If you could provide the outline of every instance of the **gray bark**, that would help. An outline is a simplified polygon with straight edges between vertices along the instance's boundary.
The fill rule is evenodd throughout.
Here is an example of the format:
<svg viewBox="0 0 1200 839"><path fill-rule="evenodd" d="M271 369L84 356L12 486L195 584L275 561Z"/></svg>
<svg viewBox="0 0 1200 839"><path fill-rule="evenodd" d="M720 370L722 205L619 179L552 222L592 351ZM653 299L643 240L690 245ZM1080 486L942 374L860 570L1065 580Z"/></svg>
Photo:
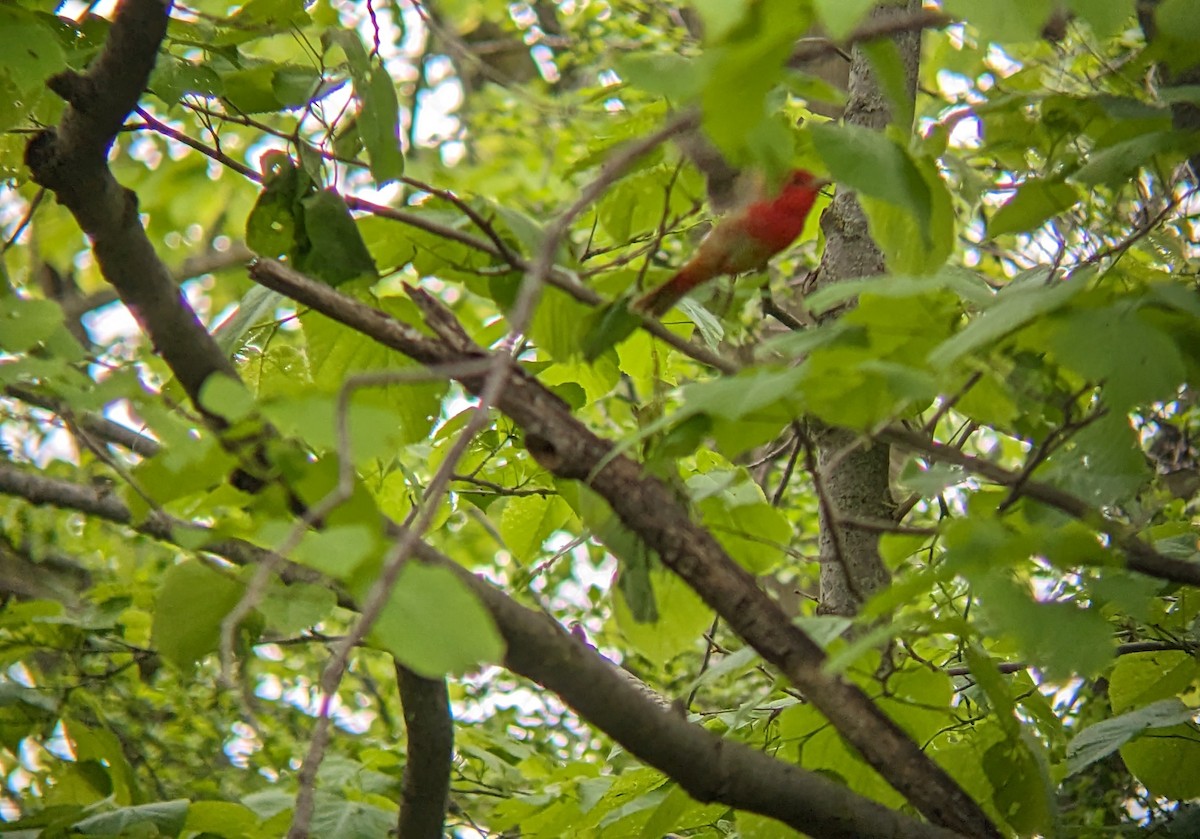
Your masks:
<svg viewBox="0 0 1200 839"><path fill-rule="evenodd" d="M844 517L873 520L889 519L893 510L889 494L889 453L886 444L866 444L851 432L812 423L809 429L818 451L817 462L824 494L820 525L820 612L852 616L867 597L887 584L890 576L878 553L878 535L838 523ZM853 278L882 274L886 270L883 256L870 234L865 216L854 193L840 189L820 221L827 243L816 283L817 287ZM845 123L881 131L892 119L888 101L877 83L871 63L860 46L853 47ZM921 34L919 30L893 36L906 70L906 95L915 98ZM915 14L921 7L919 0L908 0L906 6L879 6L872 14L873 19Z"/></svg>

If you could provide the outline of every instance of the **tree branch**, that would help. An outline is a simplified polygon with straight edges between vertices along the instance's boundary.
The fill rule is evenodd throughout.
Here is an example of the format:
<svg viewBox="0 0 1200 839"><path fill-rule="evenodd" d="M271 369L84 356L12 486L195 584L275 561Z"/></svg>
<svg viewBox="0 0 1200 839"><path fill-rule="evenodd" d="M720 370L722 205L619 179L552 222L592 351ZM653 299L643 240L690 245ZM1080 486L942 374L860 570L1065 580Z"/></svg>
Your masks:
<svg viewBox="0 0 1200 839"><path fill-rule="evenodd" d="M819 645L791 622L775 601L759 588L753 576L734 562L710 533L692 522L673 494L660 481L643 475L639 464L616 451L612 444L596 436L572 415L569 406L518 367L495 404L524 430L526 447L543 467L560 477L584 481L605 498L619 517L657 552L665 565L685 580L748 643L793 681L880 774L932 821L970 835L995 837L997 831L977 804L892 721L877 708L859 687L824 670L825 656ZM424 364L442 364L486 357L487 353L462 335L435 338L270 259L253 262L250 275L258 282ZM470 392L480 393L486 380L482 375L459 376L459 380ZM423 291L413 290L422 307L440 305Z"/></svg>
<svg viewBox="0 0 1200 839"><path fill-rule="evenodd" d="M40 131L27 143L25 159L34 181L50 190L70 211L92 243L102 274L113 286L198 407L202 385L214 372L234 376L234 367L207 332L158 257L140 221L136 194L119 185L108 168L106 154L128 114L134 109L154 65L160 43L165 34L171 5L170 0L125 0L119 6L102 52L83 76L69 70L50 79L49 86L68 103L57 128ZM205 413L216 428L224 427L224 419Z"/></svg>
<svg viewBox="0 0 1200 839"><path fill-rule="evenodd" d="M407 733L407 753L403 776L397 836L412 839L442 839L448 798L453 755L453 723L445 678L427 680L396 662L395 666Z"/></svg>
<svg viewBox="0 0 1200 839"><path fill-rule="evenodd" d="M818 773L810 772L735 741L725 740L645 696L618 668L547 615L518 604L498 588L422 542L415 543L415 559L451 570L481 601L492 616L507 645L504 666L556 693L585 719L640 758L677 781L691 795L701 801L714 801L774 818L814 837L884 837L891 839L948 839L959 834L922 822L859 795ZM96 488L44 477L0 462L0 494L23 498L30 503L77 511L117 524L130 525L132 514L119 499ZM275 556L271 552L237 539L212 536L201 549L240 565L261 564ZM160 516L156 522L135 526L140 532L171 544L180 532L209 533L208 529ZM310 569L292 566L311 580L320 578ZM351 599L338 599L346 609L358 608Z"/></svg>
<svg viewBox="0 0 1200 839"><path fill-rule="evenodd" d="M960 466L1000 485L1019 489L1019 494L1050 506L1078 520L1108 537L1126 553L1126 567L1149 576L1200 588L1200 563L1170 557L1156 550L1129 528L1107 518L1080 498L1049 484L1032 480L1024 480L1021 472L1012 471L984 458L972 455L933 440L924 434L901 427L891 426L875 434L878 439L919 451L936 461Z"/></svg>

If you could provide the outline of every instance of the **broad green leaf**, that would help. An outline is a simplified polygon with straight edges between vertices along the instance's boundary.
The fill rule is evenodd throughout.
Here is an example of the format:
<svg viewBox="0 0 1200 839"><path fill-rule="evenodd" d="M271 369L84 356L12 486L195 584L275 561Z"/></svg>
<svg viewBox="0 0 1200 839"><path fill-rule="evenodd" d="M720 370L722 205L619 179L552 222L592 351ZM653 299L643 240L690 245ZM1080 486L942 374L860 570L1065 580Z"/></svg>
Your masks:
<svg viewBox="0 0 1200 839"><path fill-rule="evenodd" d="M216 416L220 416L231 424L236 423L251 416L256 408L253 396L241 382L228 375L218 373L209 376L202 385L198 397L198 402L203 409Z"/></svg>
<svg viewBox="0 0 1200 839"><path fill-rule="evenodd" d="M876 82L885 96L891 112L891 124L897 126L903 133L907 133L914 121L914 101L910 91L907 71L896 44L892 39L883 38L875 40L869 40L858 45L870 60ZM844 6L853 6L863 0L853 0L849 3L840 3ZM829 3L837 0L824 0Z"/></svg>
<svg viewBox="0 0 1200 839"><path fill-rule="evenodd" d="M933 199L929 184L907 152L885 134L856 126L826 123L813 125L810 129L814 145L835 181L857 191L862 195L886 202L909 214L915 222L917 231L926 247L933 243L932 229Z"/></svg>
<svg viewBox="0 0 1200 839"><path fill-rule="evenodd" d="M1005 336L1063 305L1082 289L1089 278L1085 272L1078 272L1076 276L1066 281L1047 281L1038 286L1031 282L1009 287L997 297L996 302L959 333L940 344L929 356L929 363L935 367L946 368L963 356Z"/></svg>
<svg viewBox="0 0 1200 839"><path fill-rule="evenodd" d="M0 345L6 352L17 353L27 352L52 336L64 324L62 309L56 303L47 300L25 299L11 296L0 297Z"/></svg>
<svg viewBox="0 0 1200 839"><path fill-rule="evenodd" d="M607 305L595 312L590 319L590 324L581 341L580 348L585 362L593 362L602 356L609 349L622 343L635 332L641 320L629 310L627 300L621 299Z"/></svg>
<svg viewBox="0 0 1200 839"><path fill-rule="evenodd" d="M164 575L156 600L152 636L157 651L168 661L182 669L188 668L219 647L221 622L239 601L245 588L241 582L197 560L188 560L170 567Z"/></svg>
<svg viewBox="0 0 1200 839"><path fill-rule="evenodd" d="M334 190L324 190L300 199L303 214L306 242L297 255L297 268L335 286L356 278L377 276L375 264L352 218L344 200Z"/></svg>
<svg viewBox="0 0 1200 839"><path fill-rule="evenodd" d="M973 579L983 608L991 624L1012 636L1030 663L1043 667L1051 678L1066 679L1076 675L1094 675L1112 660L1114 652L1111 628L1102 614L1081 604L1068 602L1037 602L1020 586L1003 574L987 574Z"/></svg>
<svg viewBox="0 0 1200 839"><path fill-rule="evenodd" d="M789 0L762 0L745 6L745 15L737 25L726 33L720 45L706 54L705 59L713 63L700 97L704 129L717 145L735 160L744 161L752 155L762 161L763 153L753 154L752 149L755 145L770 147L769 138L763 134L770 122L767 116L766 96L784 77L784 62L790 56L795 42L808 28L810 15Z"/></svg>
<svg viewBox="0 0 1200 839"><path fill-rule="evenodd" d="M1200 148L1200 137L1173 131L1159 131L1131 138L1100 150L1091 156L1087 164L1074 173L1070 179L1086 186L1104 184L1116 187L1127 185L1140 167L1150 163L1156 155L1166 153L1191 153Z"/></svg>
<svg viewBox="0 0 1200 839"><path fill-rule="evenodd" d="M1027 181L1020 186L1014 196L998 210L988 223L988 235L995 236L1029 231L1038 227L1048 219L1066 210L1076 203L1078 196L1075 189L1064 183L1054 183L1039 179Z"/></svg>
<svg viewBox="0 0 1200 839"><path fill-rule="evenodd" d="M978 30L982 39L999 43L1033 41L1040 37L1041 29L1049 17L1054 5L1052 0L1011 0L1002 4L973 2L975 0L946 0L944 10L953 17L966 20Z"/></svg>
<svg viewBox="0 0 1200 839"><path fill-rule="evenodd" d="M995 295L978 274L958 268L949 266L929 276L888 275L847 280L825 286L805 299L806 306L815 314L825 312L846 301L868 292L874 297L914 297L944 289L955 292L963 299L979 306L985 306L991 303Z"/></svg>
<svg viewBox="0 0 1200 839"><path fill-rule="evenodd" d="M274 92L275 74L278 66L267 63L252 68L224 73L219 77L225 100L238 111L248 114L253 114L269 112L279 109L281 105Z"/></svg>
<svg viewBox="0 0 1200 839"><path fill-rule="evenodd" d="M565 501L559 497L532 496L507 498L500 522L500 534L518 562L529 563L538 557L546 539L565 524L572 513Z"/></svg>
<svg viewBox="0 0 1200 839"><path fill-rule="evenodd" d="M1073 738L1067 749L1068 775L1075 774L1095 762L1104 758L1144 731L1178 725L1192 719L1196 712L1175 698L1152 703L1130 712L1107 719L1086 728Z"/></svg>
<svg viewBox="0 0 1200 839"><path fill-rule="evenodd" d="M793 539L793 528L784 514L764 501L749 505L727 505L723 498L713 497L699 504L704 523L734 560L755 575L767 574L786 558L786 549Z"/></svg>
<svg viewBox="0 0 1200 839"><path fill-rule="evenodd" d="M803 375L795 369L779 370L775 371L759 369L739 373L729 377L686 386L681 394L684 409L693 413L705 413L727 419L736 420L779 402L797 399L797 387Z"/></svg>
<svg viewBox="0 0 1200 839"><path fill-rule="evenodd" d="M387 604L368 637L418 674L431 678L463 672L481 664L499 662L504 652L504 643L490 614L479 600L450 570L410 560L401 572Z"/></svg>
<svg viewBox="0 0 1200 839"><path fill-rule="evenodd" d="M389 448L426 438L440 409L440 400L447 388L447 382L425 381L404 382L401 376L415 365L401 355L322 315L308 312L302 320L314 385L329 397L313 395L304 409L313 412L305 431L314 436L312 441L328 446L334 442L335 394L339 392L345 380L357 373L394 370L398 375L396 384L358 389L351 401L351 427L355 456L379 456ZM306 405L303 399L263 408L275 420L295 425L299 419L287 420L288 412Z"/></svg>
<svg viewBox="0 0 1200 839"><path fill-rule="evenodd" d="M7 74L19 91L28 92L44 84L47 78L65 68L66 60L63 49L51 28L35 15L22 9L6 6L0 8L0 75Z"/></svg>
<svg viewBox="0 0 1200 839"><path fill-rule="evenodd" d="M1166 699L1174 698L1194 691L1196 685L1200 683L1200 667L1192 657L1181 651L1162 651L1129 654L1121 656L1114 667L1110 679L1110 700L1113 713L1120 713Z"/></svg>
<svg viewBox="0 0 1200 839"><path fill-rule="evenodd" d="M72 743L75 758L80 761L93 761L105 767L110 789L108 793L116 804L127 807L140 795L134 771L125 753L125 748L120 738L109 728L86 724L76 719L64 720L65 730Z"/></svg>
<svg viewBox="0 0 1200 839"><path fill-rule="evenodd" d="M210 801L194 801L189 805L184 830L221 835L231 834L236 836L242 833L253 833L259 822L259 817L249 808L236 802L208 800Z"/></svg>
<svg viewBox="0 0 1200 839"><path fill-rule="evenodd" d="M1104 400L1112 410L1122 412L1135 405L1170 398L1186 377L1184 364L1175 343L1168 335L1153 327L1125 304L1112 307L1071 312L1055 322L1056 327L1049 332L1049 348L1060 361L1091 381L1104 381Z"/></svg>
<svg viewBox="0 0 1200 839"><path fill-rule="evenodd" d="M151 77L148 86L168 107L177 104L184 94L195 94L207 98L215 98L223 94L224 86L219 74L211 68L195 62L163 56Z"/></svg>
<svg viewBox="0 0 1200 839"><path fill-rule="evenodd" d="M295 633L315 625L330 615L337 603L336 594L329 587L305 583L293 583L285 585L275 585L256 606L271 628L282 634Z"/></svg>
<svg viewBox="0 0 1200 839"><path fill-rule="evenodd" d="M1046 834L1054 824L1055 810L1053 802L1053 787L1050 782L1047 767L1038 744L1032 737L1023 737L1018 740L999 743L990 747L984 754L983 765L994 790L992 803L1005 820L1022 835Z"/></svg>
<svg viewBox="0 0 1200 839"><path fill-rule="evenodd" d="M183 830L190 802L178 799L119 808L110 812L94 815L73 824L74 831L84 835L111 836L138 835L155 835L143 833L146 828L152 826L157 829L157 835L176 836Z"/></svg>
<svg viewBox="0 0 1200 839"><path fill-rule="evenodd" d="M381 187L396 180L404 173L404 162L399 135L399 106L393 81L384 68L376 67L370 73L364 89L356 82L356 90L361 104L358 123L359 134L367 152L372 174L377 185Z"/></svg>
<svg viewBox="0 0 1200 839"><path fill-rule="evenodd" d="M303 217L299 201L313 189L310 179L286 156L279 154L266 161L269 166L265 186L247 220L245 233L247 246L260 256L278 258L293 255L303 235Z"/></svg>
<svg viewBox="0 0 1200 839"><path fill-rule="evenodd" d="M875 4L874 0L814 0L813 5L819 19L833 39L840 41L852 32Z"/></svg>
<svg viewBox="0 0 1200 839"><path fill-rule="evenodd" d="M365 802L357 801L318 791L311 826L312 835L343 837L347 839L376 839L389 833L395 827L396 815L394 811Z"/></svg>
<svg viewBox="0 0 1200 839"><path fill-rule="evenodd" d="M711 64L674 53L631 53L617 55L615 67L619 75L633 85L649 93L680 100L691 99L697 95L706 81Z"/></svg>
<svg viewBox="0 0 1200 839"><path fill-rule="evenodd" d="M621 633L638 653L660 666L688 650L696 648L705 630L712 623L712 612L680 578L664 569L651 570L650 575L657 606L657 619L651 622L637 621L623 599L615 598L613 602L615 618Z"/></svg>
<svg viewBox="0 0 1200 839"><path fill-rule="evenodd" d="M235 355L248 331L268 320L285 301L284 296L263 286L254 285L243 297L233 315L220 323L213 332L213 336L224 353L229 356Z"/></svg>
<svg viewBox="0 0 1200 839"><path fill-rule="evenodd" d="M1088 23L1098 37L1107 37L1117 33L1122 26L1127 23L1134 13L1134 0L1067 0L1067 6L1080 18Z"/></svg>

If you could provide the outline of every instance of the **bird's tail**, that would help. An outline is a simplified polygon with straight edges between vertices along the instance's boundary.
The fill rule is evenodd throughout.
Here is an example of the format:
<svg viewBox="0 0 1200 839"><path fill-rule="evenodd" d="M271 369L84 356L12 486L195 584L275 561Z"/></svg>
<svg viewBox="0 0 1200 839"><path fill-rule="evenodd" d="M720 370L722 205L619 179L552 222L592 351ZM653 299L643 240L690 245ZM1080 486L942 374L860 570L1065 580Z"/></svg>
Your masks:
<svg viewBox="0 0 1200 839"><path fill-rule="evenodd" d="M637 298L632 305L632 309L657 317L662 316L690 291L712 277L712 273L690 264L684 267L665 283Z"/></svg>

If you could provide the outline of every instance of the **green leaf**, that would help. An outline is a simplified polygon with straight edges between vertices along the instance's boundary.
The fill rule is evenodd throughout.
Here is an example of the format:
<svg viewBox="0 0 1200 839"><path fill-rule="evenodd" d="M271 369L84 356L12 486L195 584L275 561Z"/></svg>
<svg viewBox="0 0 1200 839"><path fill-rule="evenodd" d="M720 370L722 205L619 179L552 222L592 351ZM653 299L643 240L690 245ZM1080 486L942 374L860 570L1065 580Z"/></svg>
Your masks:
<svg viewBox="0 0 1200 839"><path fill-rule="evenodd" d="M527 496L507 498L500 523L500 532L505 544L520 563L527 563L537 558L541 552L545 540L566 523L571 514L569 507L561 497Z"/></svg>
<svg viewBox="0 0 1200 839"><path fill-rule="evenodd" d="M282 634L290 634L312 627L329 616L337 604L336 594L326 586L302 583L273 586L256 607L266 620L271 628Z"/></svg>
<svg viewBox="0 0 1200 839"><path fill-rule="evenodd" d="M243 584L197 560L186 560L169 568L164 575L157 597L152 630L152 637L156 648L163 658L182 669L188 668L219 647L221 622L239 601L244 591Z"/></svg>
<svg viewBox="0 0 1200 839"><path fill-rule="evenodd" d="M1033 230L1050 218L1073 206L1078 200L1077 190L1066 184L1037 179L1025 181L1010 200L1000 208L988 223L988 235L992 237Z"/></svg>
<svg viewBox="0 0 1200 839"><path fill-rule="evenodd" d="M629 310L627 300L622 299L606 305L592 316L590 325L584 335L581 346L585 361L593 362L605 352L632 335L640 323L640 319Z"/></svg>
<svg viewBox="0 0 1200 839"><path fill-rule="evenodd" d="M863 42L859 46L870 60L877 84L886 97L891 115L890 124L897 126L906 135L914 121L914 101L909 91L908 74L907 69L895 42L890 39L882 38ZM849 3L840 3L844 6L851 6L862 0L853 0Z"/></svg>
<svg viewBox="0 0 1200 839"><path fill-rule="evenodd" d="M1131 406L1172 397L1186 377L1185 366L1175 341L1165 333L1153 327L1133 309L1123 303L1109 307L1072 312L1054 322L1057 327L1048 333L1048 347L1063 364L1077 371L1086 379L1104 382L1104 398L1107 405L1116 412L1123 413Z"/></svg>
<svg viewBox="0 0 1200 839"><path fill-rule="evenodd" d="M828 168L834 180L866 196L886 202L904 211L913 218L921 238L928 246L932 241L933 195L929 185L918 167L904 149L883 133L856 126L825 123L812 125L810 129L815 148Z"/></svg>
<svg viewBox="0 0 1200 839"><path fill-rule="evenodd" d="M185 94L194 94L207 98L214 98L223 94L224 88L221 78L216 71L205 65L163 55L160 60L148 83L148 87L169 106L176 105Z"/></svg>
<svg viewBox="0 0 1200 839"><path fill-rule="evenodd" d="M1114 666L1110 679L1110 700L1113 713L1120 713L1165 699L1174 698L1193 690L1195 683L1200 682L1200 666L1192 656L1182 651L1161 651L1122 655Z"/></svg>
<svg viewBox="0 0 1200 839"><path fill-rule="evenodd" d="M313 190L312 182L285 154L276 154L268 159L264 155L264 163L269 165L266 183L246 221L246 245L258 255L273 258L292 256L301 240L303 231L303 217L299 200Z"/></svg>
<svg viewBox="0 0 1200 839"><path fill-rule="evenodd" d="M819 19L834 40L840 41L846 38L865 17L867 12L875 5L875 0L814 0L813 5Z"/></svg>
<svg viewBox="0 0 1200 839"><path fill-rule="evenodd" d="M312 101L320 88L322 80L321 74L313 67L294 65L282 65L275 70L271 80L272 92L282 108L287 109L303 107Z"/></svg>
<svg viewBox="0 0 1200 839"><path fill-rule="evenodd" d="M286 299L282 294L256 284L248 290L239 303L234 314L221 322L213 331L213 336L223 353L228 356L233 356L241 347L242 340L251 329L268 321L278 308L285 304Z"/></svg>
<svg viewBox="0 0 1200 839"><path fill-rule="evenodd" d="M1114 647L1109 623L1098 610L1070 602L1037 602L1004 572L979 574L973 578L984 611L995 626L1013 637L1030 663L1043 667L1050 678L1065 679L1078 675L1090 676L1100 672L1113 659Z"/></svg>
<svg viewBox="0 0 1200 839"><path fill-rule="evenodd" d="M1126 22L1133 16L1135 0L1067 0L1067 7L1090 25L1095 35L1101 38L1109 37L1117 33Z"/></svg>
<svg viewBox="0 0 1200 839"><path fill-rule="evenodd" d="M1149 730L1140 737L1122 746L1120 752L1124 764L1152 795L1183 801L1200 797L1200 774L1193 769L1200 764L1200 737L1193 722L1180 725Z"/></svg>
<svg viewBox="0 0 1200 839"><path fill-rule="evenodd" d="M1110 718L1090 726L1079 733L1067 746L1067 775L1071 775L1106 757L1134 737L1149 729L1170 727L1191 720L1197 712L1176 699L1165 699L1139 708L1133 711Z"/></svg>
<svg viewBox="0 0 1200 839"><path fill-rule="evenodd" d="M217 373L209 376L203 383L198 398L200 407L212 414L223 418L232 424L251 416L255 410L254 398L247 388L238 380L229 375Z"/></svg>
<svg viewBox="0 0 1200 839"><path fill-rule="evenodd" d="M1115 187L1126 186L1141 167L1150 163L1156 155L1168 153L1179 154L1190 154L1200 149L1200 135L1171 131L1160 131L1137 136L1102 149L1093 154L1084 166L1071 175L1070 180L1088 186L1103 184Z"/></svg>
<svg viewBox="0 0 1200 839"><path fill-rule="evenodd" d="M369 638L418 674L432 678L463 672L482 663L498 663L504 654L504 643L490 614L478 599L450 570L410 560L401 572L387 604L372 629Z"/></svg>
<svg viewBox="0 0 1200 839"><path fill-rule="evenodd" d="M1011 283L997 298L995 304L987 309L960 332L940 344L929 356L928 362L935 367L946 368L963 356L987 345L1017 330L1042 316L1059 308L1085 287L1090 278L1087 271L1078 271L1070 280L1047 282L1049 278L1045 269L1037 269L1045 279L1041 284L1031 281Z"/></svg>
<svg viewBox="0 0 1200 839"><path fill-rule="evenodd" d="M17 353L28 352L54 335L64 322L62 310L56 303L48 300L26 299L10 295L0 298L0 345L6 352Z"/></svg>
<svg viewBox="0 0 1200 839"><path fill-rule="evenodd" d="M696 96L706 82L710 64L706 62L674 53L624 53L616 55L615 68L620 76L631 84L649 93L678 100L687 100Z"/></svg>
<svg viewBox="0 0 1200 839"><path fill-rule="evenodd" d="M755 575L767 574L786 558L786 549L793 537L793 527L782 512L764 501L752 504L729 505L723 497L705 499L699 506L705 524L735 561Z"/></svg>
<svg viewBox="0 0 1200 839"><path fill-rule="evenodd" d="M689 649L696 647L706 629L712 623L712 612L679 577L661 568L650 570L649 576L657 607L657 619L649 622L636 620L623 598L614 598L614 616L622 634L637 652L660 666Z"/></svg>
<svg viewBox="0 0 1200 839"><path fill-rule="evenodd" d="M231 835L237 836L242 833L253 833L259 822L258 816L246 806L234 802L222 801L193 801L189 807L184 829L201 833L209 833L220 836Z"/></svg>
<svg viewBox="0 0 1200 839"><path fill-rule="evenodd" d="M66 68L66 57L62 47L51 28L43 23L36 15L20 9L5 6L0 8L0 75L6 74L21 92L30 91L43 85L46 79Z"/></svg>
<svg viewBox="0 0 1200 839"><path fill-rule="evenodd" d="M376 267L344 200L334 190L324 190L299 200L303 211L304 228L308 243L297 255L297 267L334 286L359 277L376 277Z"/></svg>
<svg viewBox="0 0 1200 839"><path fill-rule="evenodd" d="M108 836L141 835L156 835L142 832L145 826L152 826L157 829L157 835L177 836L184 828L190 802L186 798L120 808L111 812L98 814L73 824L74 831L86 835Z"/></svg>
<svg viewBox="0 0 1200 839"><path fill-rule="evenodd" d="M264 113L279 110L282 106L275 94L275 75L278 65L266 63L255 67L224 73L220 77L224 98L236 110L246 114Z"/></svg>
<svg viewBox="0 0 1200 839"><path fill-rule="evenodd" d="M768 93L784 78L784 64L791 53L796 39L806 31L811 17L790 0L761 0L744 6L745 15L724 37L720 46L706 53L705 58L712 68L700 96L704 130L727 155L740 162L749 159L753 145L765 138L755 135L771 122L767 117L766 100Z"/></svg>
<svg viewBox="0 0 1200 839"><path fill-rule="evenodd" d="M403 371L413 368L415 364L399 354L318 313L307 313L302 321L314 383L322 393L263 407L276 422L286 423L288 427L299 427L303 418L306 434L312 442L331 448L337 443L334 435L335 397L348 377L360 372ZM445 381L417 381L358 389L351 400L350 427L355 458L384 456L389 449L426 438L441 410L440 401L448 386ZM309 411L309 416L288 418L289 411Z"/></svg>
<svg viewBox="0 0 1200 839"><path fill-rule="evenodd" d="M1040 38L1041 29L1049 17L1053 7L1053 0L1010 0L1004 3L980 3L973 0L945 0L943 10L954 18L966 20L979 31L982 40L1000 43L1033 41Z"/></svg>
<svg viewBox="0 0 1200 839"><path fill-rule="evenodd" d="M311 825L311 833L316 836L338 837L342 839L376 839L394 830L396 819L396 812L366 802L350 800L318 790Z"/></svg>
<svg viewBox="0 0 1200 839"><path fill-rule="evenodd" d="M366 149L372 175L379 188L403 176L405 163L399 137L399 106L393 81L383 67L376 67L369 74L365 86L360 86L356 80L356 90L361 104L358 122L359 135Z"/></svg>

